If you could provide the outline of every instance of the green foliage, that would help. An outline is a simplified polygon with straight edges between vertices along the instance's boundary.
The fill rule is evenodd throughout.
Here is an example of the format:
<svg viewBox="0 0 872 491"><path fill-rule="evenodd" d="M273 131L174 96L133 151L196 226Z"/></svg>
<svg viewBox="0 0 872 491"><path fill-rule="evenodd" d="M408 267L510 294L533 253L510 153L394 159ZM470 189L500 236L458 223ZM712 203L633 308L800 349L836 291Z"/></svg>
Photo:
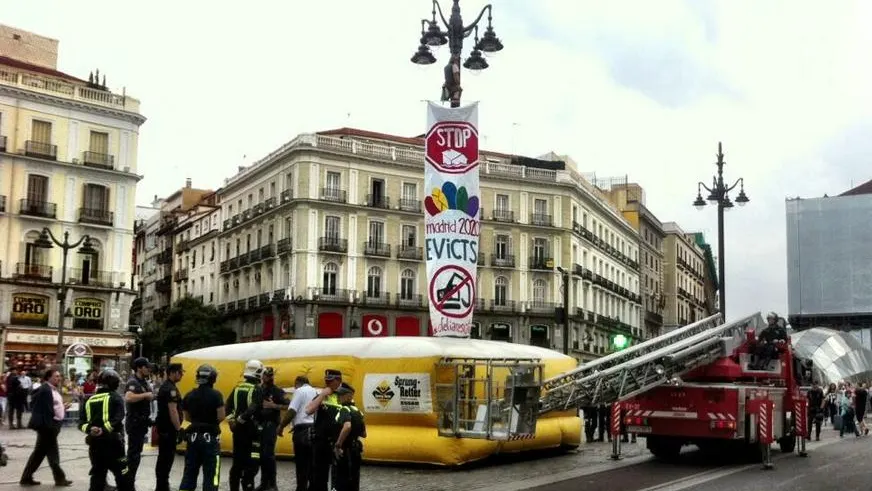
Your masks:
<svg viewBox="0 0 872 491"><path fill-rule="evenodd" d="M213 306L205 305L199 300L192 297L185 297L177 302L170 308L165 317L145 327L142 335L144 354L156 360L179 353L195 349L218 345L229 344L236 342L236 334L225 322L221 315Z"/></svg>

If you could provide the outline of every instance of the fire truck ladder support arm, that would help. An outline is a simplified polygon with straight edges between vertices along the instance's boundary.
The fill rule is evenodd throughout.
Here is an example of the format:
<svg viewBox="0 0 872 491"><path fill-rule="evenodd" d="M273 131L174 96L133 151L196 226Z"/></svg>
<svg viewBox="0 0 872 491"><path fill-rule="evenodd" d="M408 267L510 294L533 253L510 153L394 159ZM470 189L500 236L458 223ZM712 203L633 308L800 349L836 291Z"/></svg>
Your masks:
<svg viewBox="0 0 872 491"><path fill-rule="evenodd" d="M733 352L744 342L746 329L760 330L764 323L762 315L758 312L725 325L718 314L632 347L588 363L572 371L545 381L543 385L547 392L540 401L540 413L618 402L667 383L696 368L710 363Z"/></svg>

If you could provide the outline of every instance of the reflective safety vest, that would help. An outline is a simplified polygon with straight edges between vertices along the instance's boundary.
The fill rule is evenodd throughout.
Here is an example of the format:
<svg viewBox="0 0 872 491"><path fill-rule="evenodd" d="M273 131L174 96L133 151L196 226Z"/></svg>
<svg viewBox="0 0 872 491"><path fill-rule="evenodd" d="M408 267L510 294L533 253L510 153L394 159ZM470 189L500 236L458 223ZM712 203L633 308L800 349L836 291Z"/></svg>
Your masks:
<svg viewBox="0 0 872 491"><path fill-rule="evenodd" d="M96 394L88 399L85 404L86 422L80 428L82 432L87 432L91 426L103 428L106 432L112 432L113 428L110 421L109 408L110 393L106 392Z"/></svg>
<svg viewBox="0 0 872 491"><path fill-rule="evenodd" d="M244 413L252 403L253 394L256 387L255 385L248 382L242 382L235 387L232 393L231 398L234 406L232 412L227 417L228 420L234 420L237 414Z"/></svg>

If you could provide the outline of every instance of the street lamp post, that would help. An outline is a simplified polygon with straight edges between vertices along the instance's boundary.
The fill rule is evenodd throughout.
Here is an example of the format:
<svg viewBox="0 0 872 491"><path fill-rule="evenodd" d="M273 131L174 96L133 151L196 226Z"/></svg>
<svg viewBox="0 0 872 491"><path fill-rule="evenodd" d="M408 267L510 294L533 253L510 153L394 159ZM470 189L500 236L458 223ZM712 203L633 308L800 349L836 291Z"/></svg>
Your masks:
<svg viewBox="0 0 872 491"><path fill-rule="evenodd" d="M138 327L136 331L138 340L138 357L140 358L142 357L143 347L143 342L142 338L143 330L141 327Z"/></svg>
<svg viewBox="0 0 872 491"><path fill-rule="evenodd" d="M740 190L734 202L742 207L750 201L744 190L744 179L740 177L735 183L730 186L724 183L723 168L725 164L721 141L719 142L717 157L717 174L712 177L712 187L708 186L702 182L698 182L698 195L692 205L701 211L707 204L703 198L701 192L703 188L709 193L708 200L717 203L718 209L718 260L719 290L719 307L722 316L726 319L725 256L725 245L724 212L729 210L735 206L728 195L738 186Z"/></svg>
<svg viewBox="0 0 872 491"><path fill-rule="evenodd" d="M432 0L432 20L422 19L420 44L417 51L411 58L412 63L420 65L429 65L435 63L436 59L430 48L449 44L450 58L444 69L444 81L441 101L451 101L451 107L459 107L462 90L460 82L460 59L462 52L464 39L474 33L475 46L463 66L475 73L488 68L489 64L482 55L495 53L503 49L503 45L496 35L492 26L492 7L489 3L481 11L473 23L464 27L458 0L453 0L450 18L446 19L437 0ZM479 38L478 25L487 11L487 27L483 36Z"/></svg>
<svg viewBox="0 0 872 491"><path fill-rule="evenodd" d="M69 238L69 232L64 231L64 237L62 242L55 237L51 231L46 226L41 232L40 236L35 242L35 246L46 249L50 249L56 245L62 249L62 258L61 281L58 296L59 302L58 331L56 353L56 364L60 367L64 352L64 325L67 314L66 308L67 286L66 282L68 254L69 250L79 248L78 253L92 255L97 252L93 247L89 235L84 235L77 241L70 243Z"/></svg>
<svg viewBox="0 0 872 491"><path fill-rule="evenodd" d="M570 271L558 266L557 269L561 273L562 283L562 306L563 312L559 320L561 320L563 325L563 350L564 354L569 355L570 350L569 348L570 344L569 340L570 336L570 324L569 301L569 293Z"/></svg>

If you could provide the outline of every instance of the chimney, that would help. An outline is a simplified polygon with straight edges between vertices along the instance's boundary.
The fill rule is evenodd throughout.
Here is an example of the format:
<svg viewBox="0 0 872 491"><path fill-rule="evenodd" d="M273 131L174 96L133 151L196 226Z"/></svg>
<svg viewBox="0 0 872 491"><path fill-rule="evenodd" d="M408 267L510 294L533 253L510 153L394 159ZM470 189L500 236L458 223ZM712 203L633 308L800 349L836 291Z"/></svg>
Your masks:
<svg viewBox="0 0 872 491"><path fill-rule="evenodd" d="M186 188L191 188L192 186L192 180L191 178L187 178L186 181Z"/></svg>

